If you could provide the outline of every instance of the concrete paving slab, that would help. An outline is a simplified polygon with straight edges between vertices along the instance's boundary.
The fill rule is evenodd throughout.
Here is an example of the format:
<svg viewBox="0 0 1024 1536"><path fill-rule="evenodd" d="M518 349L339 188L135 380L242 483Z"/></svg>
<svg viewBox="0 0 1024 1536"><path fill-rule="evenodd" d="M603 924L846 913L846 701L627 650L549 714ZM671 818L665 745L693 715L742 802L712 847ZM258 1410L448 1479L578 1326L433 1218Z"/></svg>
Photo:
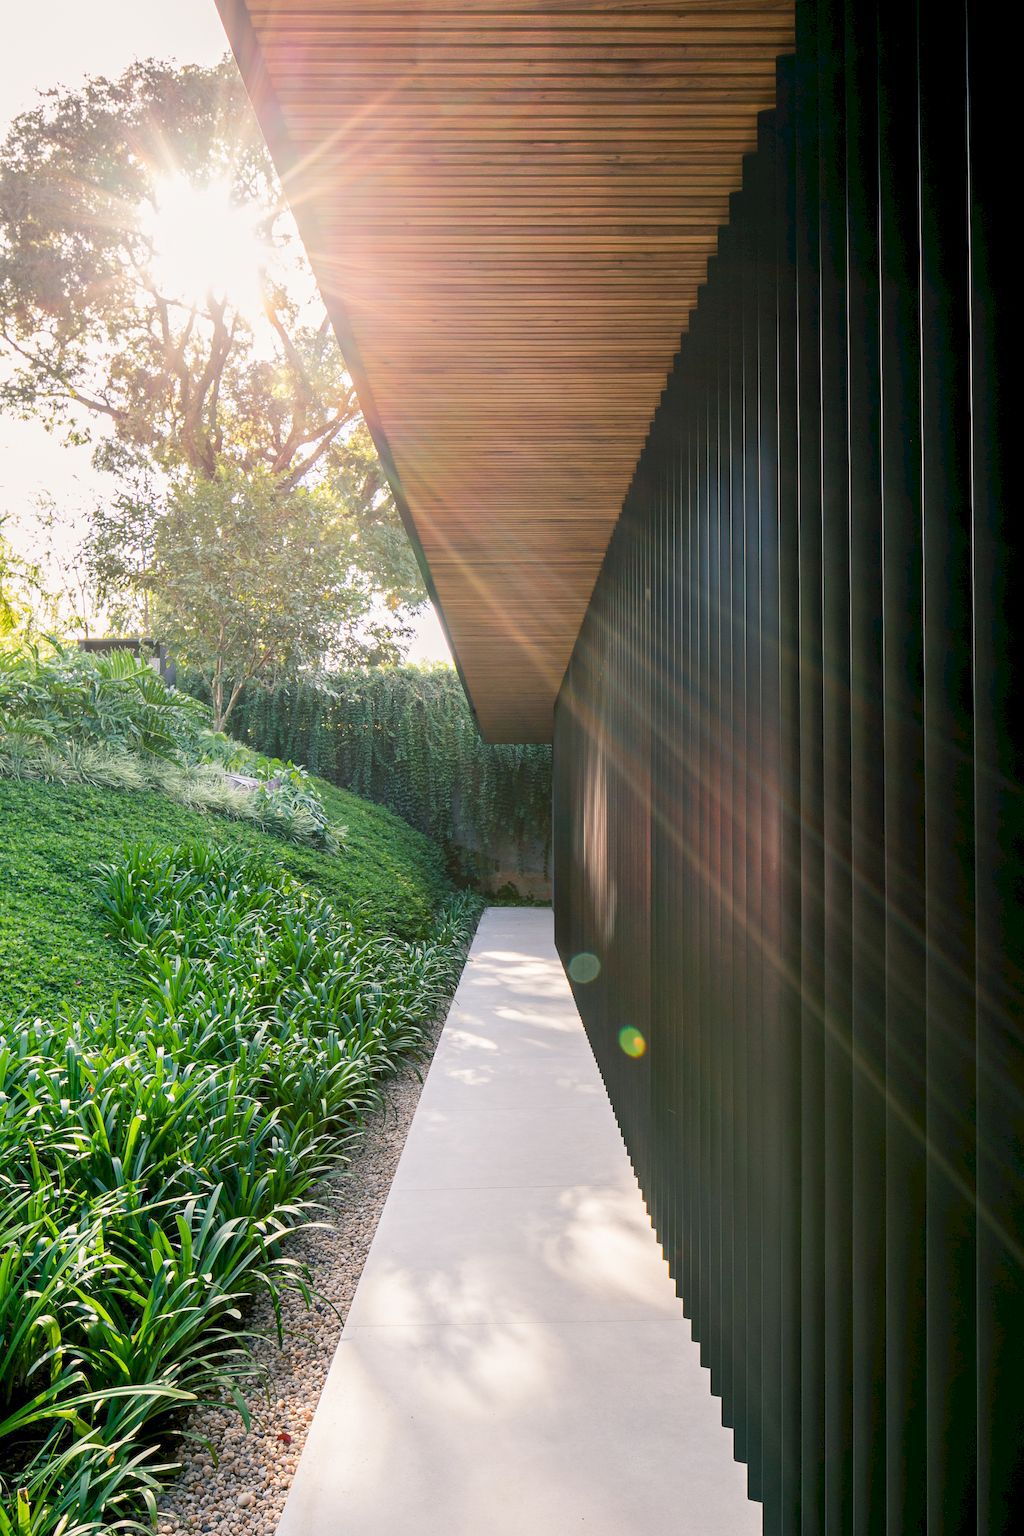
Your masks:
<svg viewBox="0 0 1024 1536"><path fill-rule="evenodd" d="M550 911L490 908L483 920L440 1043L279 1527L279 1536L558 1536L577 1529L589 1536L759 1536L761 1507L745 1499L745 1480L664 1264L553 945Z"/></svg>
<svg viewBox="0 0 1024 1536"><path fill-rule="evenodd" d="M468 1328L347 1328L315 1419L280 1531L282 1536L563 1536L759 1536L761 1507L744 1499L744 1471L732 1461L730 1438L720 1424L689 1334L675 1323L625 1323L616 1326L517 1324Z"/></svg>
<svg viewBox="0 0 1024 1536"><path fill-rule="evenodd" d="M409 1135L395 1185L403 1190L441 1188L561 1187L588 1184L633 1189L633 1172L623 1158L616 1127L610 1136L608 1103L595 1095L552 1113L550 1106L516 1105L478 1109L439 1103L433 1095L431 1106L420 1106Z"/></svg>
<svg viewBox="0 0 1024 1536"><path fill-rule="evenodd" d="M446 1052L445 1057L433 1065L430 1073L431 1103L448 1108L515 1109L527 1102L553 1114L573 1104L607 1101L603 1084L593 1074L593 1064L562 1056L544 1062L524 1061L513 1056L484 1058Z"/></svg>
<svg viewBox="0 0 1024 1536"><path fill-rule="evenodd" d="M373 1248L348 1317L353 1325L426 1323L457 1324L539 1320L594 1321L681 1319L682 1314L637 1191L620 1182L615 1186L430 1189L393 1188L378 1226Z"/></svg>

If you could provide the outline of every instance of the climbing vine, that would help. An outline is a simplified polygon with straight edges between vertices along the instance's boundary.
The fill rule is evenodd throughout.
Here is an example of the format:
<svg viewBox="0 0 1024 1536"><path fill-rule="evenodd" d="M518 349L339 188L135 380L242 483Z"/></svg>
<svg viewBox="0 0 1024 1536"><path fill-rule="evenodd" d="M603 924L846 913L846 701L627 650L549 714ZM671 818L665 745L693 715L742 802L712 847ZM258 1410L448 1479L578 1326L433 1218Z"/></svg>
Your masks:
<svg viewBox="0 0 1024 1536"><path fill-rule="evenodd" d="M456 672L447 666L347 670L328 679L283 683L273 689L250 688L243 693L232 721L233 732L265 754L305 764L310 771L392 809L447 848L456 872L470 878L479 873L491 851L514 849L520 868L539 859L546 867L550 845L551 751L544 745L486 745L479 736Z"/></svg>

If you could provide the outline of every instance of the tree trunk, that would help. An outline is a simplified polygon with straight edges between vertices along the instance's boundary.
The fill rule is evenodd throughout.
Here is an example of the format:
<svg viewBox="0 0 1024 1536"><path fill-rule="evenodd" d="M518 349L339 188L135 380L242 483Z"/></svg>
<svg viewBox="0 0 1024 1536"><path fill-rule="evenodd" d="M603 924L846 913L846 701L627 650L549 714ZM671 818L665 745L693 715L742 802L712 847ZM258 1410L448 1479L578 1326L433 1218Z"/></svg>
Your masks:
<svg viewBox="0 0 1024 1536"><path fill-rule="evenodd" d="M215 733L223 730L227 713L223 708L223 676L219 669L213 677L211 688L211 697L213 716L212 729Z"/></svg>
<svg viewBox="0 0 1024 1536"><path fill-rule="evenodd" d="M220 703L217 707L217 717L221 723L214 728L223 731L231 714L248 677L241 680L235 683L223 713L220 712ZM222 691L221 693L221 704L222 702Z"/></svg>

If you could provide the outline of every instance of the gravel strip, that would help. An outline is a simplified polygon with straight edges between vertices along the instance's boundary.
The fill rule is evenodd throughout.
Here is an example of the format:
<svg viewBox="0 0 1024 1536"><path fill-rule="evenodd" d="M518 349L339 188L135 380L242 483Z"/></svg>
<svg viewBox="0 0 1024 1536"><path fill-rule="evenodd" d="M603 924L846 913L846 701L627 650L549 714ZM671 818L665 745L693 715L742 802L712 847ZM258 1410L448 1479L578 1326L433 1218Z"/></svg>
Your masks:
<svg viewBox="0 0 1024 1536"><path fill-rule="evenodd" d="M384 1106L368 1123L347 1166L328 1176L316 1194L323 1209L316 1214L331 1227L296 1235L289 1252L307 1264L318 1298L309 1312L299 1295L288 1295L283 1305L284 1349L278 1347L272 1310L266 1301L257 1302L249 1326L267 1334L253 1352L268 1372L267 1395L256 1387L247 1396L253 1423L248 1434L236 1413L199 1409L187 1418L187 1431L211 1442L217 1460L200 1447L159 1502L158 1528L162 1536L274 1536L295 1469L418 1102L425 1074L444 1023L439 1021L427 1043L425 1057L383 1086Z"/></svg>

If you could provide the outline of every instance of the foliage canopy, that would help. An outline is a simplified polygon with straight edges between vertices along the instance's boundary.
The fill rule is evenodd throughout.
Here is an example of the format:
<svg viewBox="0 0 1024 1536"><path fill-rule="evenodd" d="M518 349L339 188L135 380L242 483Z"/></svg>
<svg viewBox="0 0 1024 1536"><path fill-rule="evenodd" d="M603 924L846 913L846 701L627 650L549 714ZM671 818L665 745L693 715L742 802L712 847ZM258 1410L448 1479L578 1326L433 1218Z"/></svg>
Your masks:
<svg viewBox="0 0 1024 1536"><path fill-rule="evenodd" d="M152 510L169 484L177 488L170 507L209 513L211 535L227 499L235 505L247 485L258 536L273 538L265 507L276 498L282 526L294 528L299 513L334 504L337 531L322 514L313 531L345 544L338 575L325 596L318 627L349 626L366 611L368 591L379 595L384 613L425 600L420 578L258 127L234 66L176 68L150 61L133 64L118 80L94 78L78 89L55 88L13 122L0 154L0 336L10 363L0 380L0 409L38 418L67 441L92 443L97 464L116 473L120 487L111 507L99 511L87 554L98 593L135 617L176 566L180 578L163 611L196 632L211 597L200 589L205 559L188 568L179 529L168 530L162 557ZM243 226L251 281L219 282L188 271L189 242L207 241L206 258L216 266L218 218L228 242ZM286 590L305 609L283 648L293 661L304 652L322 564L303 584L292 565ZM178 248L178 264L162 259L168 238ZM242 676L240 653L220 659ZM288 603L279 605L275 623L280 631ZM204 232L204 208L215 226ZM192 607L182 607L190 581Z"/></svg>
<svg viewBox="0 0 1024 1536"><path fill-rule="evenodd" d="M125 453L211 478L224 458L247 471L260 467L285 477L284 489L301 482L317 462L342 454L346 429L357 417L351 381L308 281L268 155L233 65L173 68L150 61L134 63L119 80L91 79L77 91L56 87L14 121L0 156L0 318L17 366L0 393L5 404L32 412L73 437L94 438L96 417L107 421L112 438L102 452L117 466ZM161 266L151 218L178 177L200 190L220 185L230 203L259 215L265 259L259 315L240 306L231 291L185 292ZM276 254L299 268L310 292L303 304L270 263ZM268 351L267 327L277 344Z"/></svg>
<svg viewBox="0 0 1024 1536"><path fill-rule="evenodd" d="M272 691L245 690L235 716L234 731L262 751L304 762L317 774L391 808L446 847L459 875L473 877L484 872L490 850L513 848L546 858L551 840L551 749L546 746L487 744L481 740L456 672L449 667L404 666L348 670L319 681L285 682Z"/></svg>
<svg viewBox="0 0 1024 1536"><path fill-rule="evenodd" d="M386 625L374 624L371 615L374 592L371 580L350 561L356 535L353 517L322 487L299 487L283 495L268 472L222 469L213 481L196 481L172 490L167 510L156 525L150 578L155 626L176 657L200 670L208 687L215 730L224 730L244 684L270 676L288 675L339 650L338 634L351 636L344 650L369 661L395 658L394 637ZM359 638L355 638L355 620L362 620Z"/></svg>

